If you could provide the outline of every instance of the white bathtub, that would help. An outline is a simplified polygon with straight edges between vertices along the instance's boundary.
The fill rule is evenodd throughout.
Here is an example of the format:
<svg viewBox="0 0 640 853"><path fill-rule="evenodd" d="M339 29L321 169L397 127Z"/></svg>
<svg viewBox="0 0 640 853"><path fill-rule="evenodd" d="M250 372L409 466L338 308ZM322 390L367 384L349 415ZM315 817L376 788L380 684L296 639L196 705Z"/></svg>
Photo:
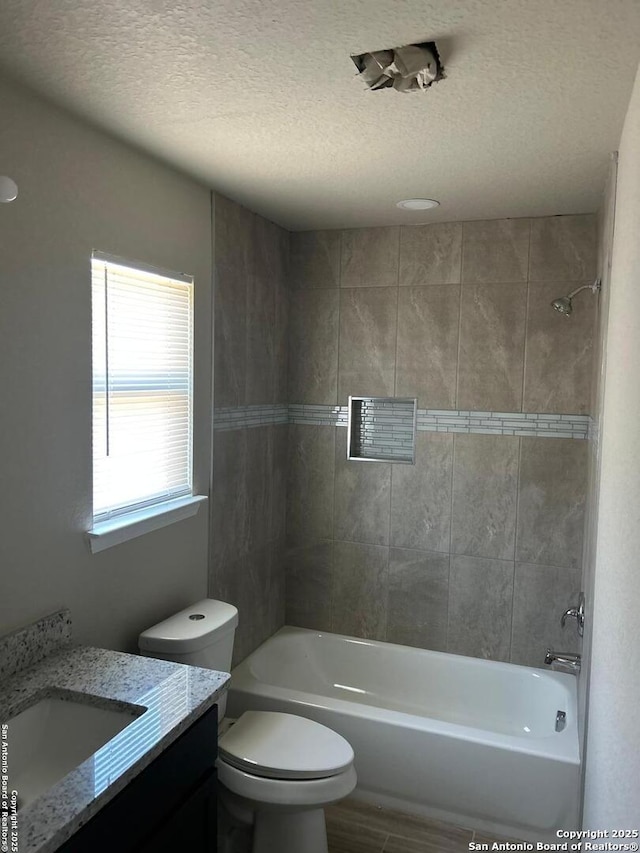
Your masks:
<svg viewBox="0 0 640 853"><path fill-rule="evenodd" d="M373 802L483 830L509 834L526 840L553 839L555 829L576 829L578 822L579 752L577 724L576 678L568 675L285 626L233 670L227 712L232 717L247 709L285 711L312 718L334 729L348 739L355 750L359 797ZM560 732L555 732L557 711L566 712L566 727Z"/></svg>

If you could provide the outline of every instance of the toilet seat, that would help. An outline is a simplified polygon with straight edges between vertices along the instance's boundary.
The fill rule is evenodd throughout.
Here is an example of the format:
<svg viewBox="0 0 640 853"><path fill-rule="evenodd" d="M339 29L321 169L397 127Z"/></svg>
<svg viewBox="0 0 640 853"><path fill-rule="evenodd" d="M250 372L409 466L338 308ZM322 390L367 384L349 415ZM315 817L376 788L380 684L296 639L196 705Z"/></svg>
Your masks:
<svg viewBox="0 0 640 853"><path fill-rule="evenodd" d="M279 807L284 810L295 810L301 807L319 808L339 800L351 794L357 783L356 769L351 765L344 771L336 775L324 778L295 780L289 779L276 779L253 775L230 765L219 758L216 765L219 780L222 786L233 793L260 806Z"/></svg>
<svg viewBox="0 0 640 853"><path fill-rule="evenodd" d="M296 782L327 779L339 775L352 767L354 754L350 744L340 735L319 723L299 716L278 712L258 711L246 711L228 730L219 741L219 755L222 763L251 776L280 781L291 780Z"/></svg>

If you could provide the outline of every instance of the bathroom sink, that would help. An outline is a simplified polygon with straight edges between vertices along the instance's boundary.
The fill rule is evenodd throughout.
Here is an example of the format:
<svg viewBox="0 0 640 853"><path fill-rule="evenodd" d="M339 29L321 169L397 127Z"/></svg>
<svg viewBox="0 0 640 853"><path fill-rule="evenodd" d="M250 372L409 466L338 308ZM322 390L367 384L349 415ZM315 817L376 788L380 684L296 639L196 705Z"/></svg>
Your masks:
<svg viewBox="0 0 640 853"><path fill-rule="evenodd" d="M139 716L135 709L123 710L114 703L113 708L106 705L96 706L67 697L50 697L36 702L8 721L7 733L9 790L18 791L18 808L25 807L91 756Z"/></svg>

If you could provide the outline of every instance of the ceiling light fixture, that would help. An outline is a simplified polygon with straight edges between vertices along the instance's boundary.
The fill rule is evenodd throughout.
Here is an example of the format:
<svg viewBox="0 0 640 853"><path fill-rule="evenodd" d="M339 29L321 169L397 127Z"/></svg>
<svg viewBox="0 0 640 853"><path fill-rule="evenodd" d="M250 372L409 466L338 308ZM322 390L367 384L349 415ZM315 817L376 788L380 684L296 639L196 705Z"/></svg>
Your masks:
<svg viewBox="0 0 640 853"><path fill-rule="evenodd" d="M397 207L402 209L415 211L418 210L425 210L437 207L441 204L437 200L422 198L412 198L399 201L396 204Z"/></svg>
<svg viewBox="0 0 640 853"><path fill-rule="evenodd" d="M6 203L14 201L17 197L18 193L18 188L16 183L8 176L0 176L0 203Z"/></svg>
<svg viewBox="0 0 640 853"><path fill-rule="evenodd" d="M358 76L371 91L387 88L392 88L400 92L409 92L426 91L432 84L446 77L435 42L423 42L351 56L359 72Z"/></svg>

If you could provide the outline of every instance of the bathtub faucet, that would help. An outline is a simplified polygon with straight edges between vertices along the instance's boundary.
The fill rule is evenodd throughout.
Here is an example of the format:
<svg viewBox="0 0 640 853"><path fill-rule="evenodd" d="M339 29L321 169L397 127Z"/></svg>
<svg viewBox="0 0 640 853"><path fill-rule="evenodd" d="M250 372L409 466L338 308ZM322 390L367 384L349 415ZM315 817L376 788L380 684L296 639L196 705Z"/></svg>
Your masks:
<svg viewBox="0 0 640 853"><path fill-rule="evenodd" d="M547 649L544 664L551 666L552 670L577 675L579 673L581 665L581 655L567 652L557 652Z"/></svg>

